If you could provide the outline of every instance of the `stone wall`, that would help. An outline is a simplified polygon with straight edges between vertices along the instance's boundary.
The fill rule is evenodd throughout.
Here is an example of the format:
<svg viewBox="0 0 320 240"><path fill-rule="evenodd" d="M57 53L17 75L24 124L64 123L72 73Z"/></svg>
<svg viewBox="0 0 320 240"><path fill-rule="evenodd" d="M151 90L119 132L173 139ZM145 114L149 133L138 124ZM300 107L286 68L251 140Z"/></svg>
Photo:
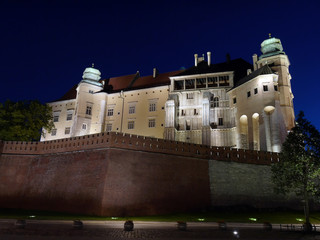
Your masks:
<svg viewBox="0 0 320 240"><path fill-rule="evenodd" d="M211 202L212 206L237 206L235 205L249 206L257 208L275 208L279 207L290 208L300 208L301 204L294 195L285 196L274 194L274 186L271 177L271 168L267 165L262 165L241 163L210 160L209 163L210 185L211 191Z"/></svg>
<svg viewBox="0 0 320 240"><path fill-rule="evenodd" d="M270 179L270 163L279 160L279 155L274 153L206 146L125 134L119 134L110 132L45 142L0 142L0 207L38 209L111 216L121 216L161 214L207 208L211 205L215 206L244 204L258 207L283 206L282 199L274 196Z"/></svg>
<svg viewBox="0 0 320 240"><path fill-rule="evenodd" d="M210 205L210 191L208 175L208 160L156 152L140 151L123 147L125 136L113 140L115 146L111 147L106 144L112 134L103 136L87 136L83 138L71 139L49 143L4 143L4 148L0 158L0 207L37 209L110 216L146 215L204 209ZM19 154L13 152L18 150Z"/></svg>

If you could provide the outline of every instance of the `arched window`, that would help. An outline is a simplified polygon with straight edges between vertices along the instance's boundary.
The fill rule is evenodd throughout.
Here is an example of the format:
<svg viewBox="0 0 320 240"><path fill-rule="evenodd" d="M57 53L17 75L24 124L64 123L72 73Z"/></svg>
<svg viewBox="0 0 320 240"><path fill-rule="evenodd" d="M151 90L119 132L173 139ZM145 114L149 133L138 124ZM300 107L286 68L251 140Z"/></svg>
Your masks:
<svg viewBox="0 0 320 240"><path fill-rule="evenodd" d="M214 97L214 107L219 107L219 98L218 97Z"/></svg>

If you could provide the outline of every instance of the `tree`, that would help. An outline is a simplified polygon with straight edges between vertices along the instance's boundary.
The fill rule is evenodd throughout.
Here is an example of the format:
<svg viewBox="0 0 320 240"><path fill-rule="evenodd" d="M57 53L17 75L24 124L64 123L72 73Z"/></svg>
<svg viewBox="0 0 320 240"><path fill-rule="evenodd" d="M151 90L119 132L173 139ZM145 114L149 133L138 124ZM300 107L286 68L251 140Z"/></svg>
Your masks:
<svg viewBox="0 0 320 240"><path fill-rule="evenodd" d="M297 196L300 197L304 204L306 225L308 231L311 226L309 218L309 201L318 197L320 192L320 149L320 133L309 121L305 119L303 112L300 112L297 117L296 122L296 126L291 130L283 144L279 162L272 164L271 168L272 172L272 178L275 185L275 192L285 194L292 192L296 193Z"/></svg>
<svg viewBox="0 0 320 240"><path fill-rule="evenodd" d="M45 105L36 100L14 102L7 100L4 104L0 103L0 140L13 141L32 141L39 140L42 133L42 128L46 129L50 132L54 126L52 119L52 110L50 106L45 104Z"/></svg>

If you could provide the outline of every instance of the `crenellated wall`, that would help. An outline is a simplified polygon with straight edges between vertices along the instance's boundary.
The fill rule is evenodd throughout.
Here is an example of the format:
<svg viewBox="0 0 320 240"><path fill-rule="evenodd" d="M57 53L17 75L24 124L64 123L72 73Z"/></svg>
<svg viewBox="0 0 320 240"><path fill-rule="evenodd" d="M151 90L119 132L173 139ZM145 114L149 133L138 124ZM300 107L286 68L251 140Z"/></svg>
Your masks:
<svg viewBox="0 0 320 240"><path fill-rule="evenodd" d="M269 201L273 199L280 199L274 196L270 179L270 165L272 161L278 161L279 156L275 153L261 152L246 150L212 147L132 135L109 132L72 138L42 142L0 142L0 207L36 209L60 211L108 216L124 216L161 214L207 208L211 206L246 204L261 207L276 207L285 205L283 201Z"/></svg>
<svg viewBox="0 0 320 240"><path fill-rule="evenodd" d="M279 160L279 155L278 153L222 147L215 147L189 143L154 138L128 134L124 134L113 132L105 132L107 133L102 133L70 138L41 142L16 142L10 141L2 142L3 147L2 154L13 154L36 155L57 153L84 150L104 148L120 148L143 151L168 154L205 159L212 159L220 161L231 161L245 163L269 165L273 162Z"/></svg>

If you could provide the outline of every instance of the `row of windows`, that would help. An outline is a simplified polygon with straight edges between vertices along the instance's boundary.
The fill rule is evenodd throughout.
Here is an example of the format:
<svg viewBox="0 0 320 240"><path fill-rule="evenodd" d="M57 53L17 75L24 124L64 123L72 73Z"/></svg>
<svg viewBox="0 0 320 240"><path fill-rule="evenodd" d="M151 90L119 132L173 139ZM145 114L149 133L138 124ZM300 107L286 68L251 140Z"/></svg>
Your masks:
<svg viewBox="0 0 320 240"><path fill-rule="evenodd" d="M71 113L67 113L66 121L67 120L68 121L72 120L72 118L73 114ZM59 115L57 114L53 116L53 122L59 122Z"/></svg>
<svg viewBox="0 0 320 240"><path fill-rule="evenodd" d="M69 135L70 133L70 127L66 127L65 130L65 135ZM52 129L51 134L51 136L56 136L57 132L57 129Z"/></svg>
<svg viewBox="0 0 320 240"><path fill-rule="evenodd" d="M263 85L263 91L265 92L269 91L268 85ZM254 95L258 94L258 88L254 88L254 92L253 90ZM250 98L251 96L251 91L247 91L247 98ZM236 104L237 102L237 100L235 96L233 99L233 104ZM274 85L274 91L278 91L278 86L276 85Z"/></svg>
<svg viewBox="0 0 320 240"><path fill-rule="evenodd" d="M219 76L203 78L191 79L179 80L175 80L174 83L174 90L181 90L196 89L200 89L213 87L217 87L230 86L229 76L227 75L223 76Z"/></svg>
<svg viewBox="0 0 320 240"><path fill-rule="evenodd" d="M150 103L149 106L149 112L155 112L156 110L156 103ZM135 114L136 112L136 106L129 106L129 110L128 113L131 114ZM113 116L114 114L114 109L112 108L108 108L107 112L107 116Z"/></svg>
<svg viewBox="0 0 320 240"><path fill-rule="evenodd" d="M156 120L154 119L149 119L148 122L148 128L155 128L156 126ZM130 129L135 129L135 121L128 121L128 123L127 128ZM112 131L112 124L107 124L106 127L106 131Z"/></svg>

